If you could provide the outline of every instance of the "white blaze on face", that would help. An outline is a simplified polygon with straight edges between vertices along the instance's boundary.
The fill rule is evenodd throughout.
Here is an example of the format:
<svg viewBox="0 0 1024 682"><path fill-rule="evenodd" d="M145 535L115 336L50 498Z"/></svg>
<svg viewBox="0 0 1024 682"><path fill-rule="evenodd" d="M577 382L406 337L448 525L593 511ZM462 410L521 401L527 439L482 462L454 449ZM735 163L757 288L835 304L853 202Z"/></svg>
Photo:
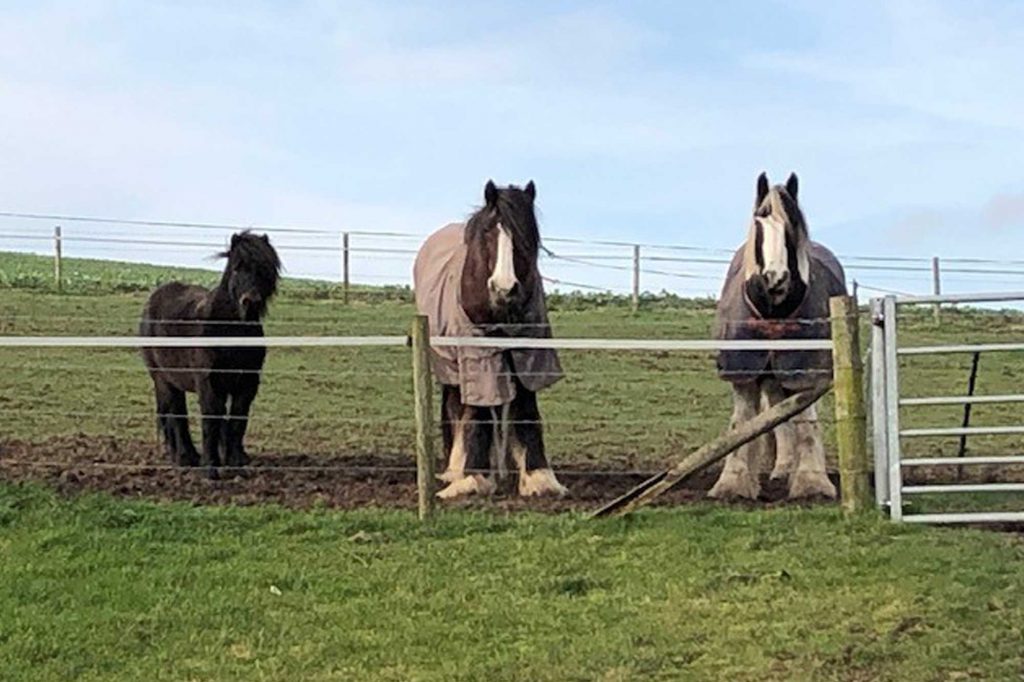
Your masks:
<svg viewBox="0 0 1024 682"><path fill-rule="evenodd" d="M518 282L516 276L514 265L512 238L507 229L499 222L496 226L498 230L498 241L495 268L488 280L488 286L490 291L500 296L506 296Z"/></svg>
<svg viewBox="0 0 1024 682"><path fill-rule="evenodd" d="M788 255L786 243L786 223L773 216L758 219L762 229L762 247L763 271L769 278L769 284L772 284L783 276L788 270Z"/></svg>

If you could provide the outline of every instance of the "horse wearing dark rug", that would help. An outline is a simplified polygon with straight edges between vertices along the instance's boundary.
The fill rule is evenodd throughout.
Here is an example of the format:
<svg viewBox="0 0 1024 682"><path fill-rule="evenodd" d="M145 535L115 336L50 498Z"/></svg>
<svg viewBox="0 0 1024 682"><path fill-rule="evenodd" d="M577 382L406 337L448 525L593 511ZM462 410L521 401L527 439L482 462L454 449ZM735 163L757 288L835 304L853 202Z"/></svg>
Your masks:
<svg viewBox="0 0 1024 682"><path fill-rule="evenodd" d="M154 385L158 426L168 454L176 462L185 466L197 466L200 460L189 431L185 392L197 392L202 419L202 441L203 461L213 476L223 460L229 466L243 466L250 461L243 444L250 408L258 390L267 349L259 347L143 347L142 355ZM245 231L232 236L229 250L218 255L228 260L219 285L211 290L178 282L167 283L155 290L146 303L139 335L157 337L263 337L261 321L276 291L281 263L267 237Z"/></svg>
<svg viewBox="0 0 1024 682"><path fill-rule="evenodd" d="M746 243L737 250L730 266L717 307L715 339L829 339L829 298L846 294L844 271L833 253L811 239L797 199L798 179L792 173L785 185L770 186L764 172L758 177L754 211ZM760 492L760 474L766 473L773 449L775 457L771 478L788 478L789 498L821 496L834 498L837 492L826 474L824 449L815 405L803 413L729 456L710 496L756 498ZM719 376L732 384L734 401L732 423L734 427L796 392L831 382L832 357L830 351L726 351L718 353Z"/></svg>
<svg viewBox="0 0 1024 682"><path fill-rule="evenodd" d="M537 265L540 237L534 210L535 186L498 188L489 180L484 191L485 204L464 223L450 224L431 235L419 249L414 268L414 286L418 312L428 316L431 336L469 337L473 336L551 338L541 275ZM566 492L550 468L546 455L536 393L561 379L562 371L556 352L550 349L500 349L464 345L432 348L432 368L442 388L441 419L447 470L440 478L449 484L437 494L444 499L472 493L489 494L496 488L491 472L503 473L509 454L518 470L518 494L525 496Z"/></svg>

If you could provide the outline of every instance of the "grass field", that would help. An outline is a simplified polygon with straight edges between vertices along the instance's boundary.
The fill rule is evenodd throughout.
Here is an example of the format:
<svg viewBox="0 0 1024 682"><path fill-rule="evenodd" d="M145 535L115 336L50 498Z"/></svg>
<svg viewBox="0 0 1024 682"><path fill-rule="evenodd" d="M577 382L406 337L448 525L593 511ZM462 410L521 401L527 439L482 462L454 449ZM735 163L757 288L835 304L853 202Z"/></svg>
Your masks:
<svg viewBox="0 0 1024 682"><path fill-rule="evenodd" d="M573 516L446 514L431 528L420 527L398 512L283 511L273 507L238 509L123 502L93 495L66 501L35 487L0 487L0 667L6 680L595 680L680 679L780 680L894 680L1017 679L1024 671L1021 625L1024 620L1024 546L1016 535L906 527L869 519L845 523L834 508L782 509L755 513L703 506L596 523Z"/></svg>
<svg viewBox="0 0 1024 682"><path fill-rule="evenodd" d="M758 510L702 504L598 523L580 517L448 511L430 528L399 511L208 507L120 500L98 494L64 498L43 487L0 482L0 675L3 680L430 679L811 679L868 680L1015 679L1022 675L1023 546L1017 535L896 526L873 518L843 522L833 506ZM714 376L712 357L703 353L563 352L568 378L541 396L555 468L562 462L653 469L721 431L731 410L728 388ZM402 349L272 349L250 432L253 452L299 452L326 457L388 453L411 458L413 439L408 350ZM150 387L135 351L0 349L0 438L36 442L82 434L136 441L153 440ZM0 334L133 334L147 290L175 277L210 283L217 274L68 259L65 290L52 292L50 259L0 253ZM349 305L331 284L287 281L266 325L270 334L404 334L413 314L407 291L362 289ZM554 296L551 302L556 335L565 337L708 338L712 318L708 302L647 298L638 314L613 297ZM1016 312L949 311L938 326L928 313L904 316L901 343L1020 340L1024 318ZM901 370L905 395L947 395L964 391L969 356L906 360ZM978 393L1016 393L1024 366L1010 353L983 357ZM904 426L950 426L960 422L958 408L928 408L904 413ZM970 440L976 454L1020 452L1021 436ZM976 424L1018 424L1013 404L975 409ZM953 455L955 439L908 441L913 454ZM995 506L1019 507L1020 499L1004 495ZM820 409L831 443L830 404Z"/></svg>

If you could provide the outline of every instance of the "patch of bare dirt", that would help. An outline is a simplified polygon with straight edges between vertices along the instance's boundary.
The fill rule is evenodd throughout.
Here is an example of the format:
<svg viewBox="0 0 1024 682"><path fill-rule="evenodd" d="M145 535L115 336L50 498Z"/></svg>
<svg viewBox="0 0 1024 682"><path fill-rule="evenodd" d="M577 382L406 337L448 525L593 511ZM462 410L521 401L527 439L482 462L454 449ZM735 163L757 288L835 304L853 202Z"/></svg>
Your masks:
<svg viewBox="0 0 1024 682"><path fill-rule="evenodd" d="M412 456L396 454L335 456L251 452L253 462L243 469L223 470L217 479L211 479L204 470L174 467L153 443L82 435L31 443L12 440L0 443L0 481L29 481L46 483L65 495L94 490L126 498L184 501L196 504L245 505L272 503L301 509L316 505L342 509L376 507L412 509L416 506L415 470ZM494 496L443 503L447 507L512 511L525 510L551 512L594 509L620 496L648 477L619 465L596 465L591 462L556 462L556 473L571 492L566 498L520 498L514 491L514 481L509 477ZM704 499L717 472L701 472L658 499L658 505L688 504ZM743 506L775 505L785 501L785 484L766 481L761 501Z"/></svg>

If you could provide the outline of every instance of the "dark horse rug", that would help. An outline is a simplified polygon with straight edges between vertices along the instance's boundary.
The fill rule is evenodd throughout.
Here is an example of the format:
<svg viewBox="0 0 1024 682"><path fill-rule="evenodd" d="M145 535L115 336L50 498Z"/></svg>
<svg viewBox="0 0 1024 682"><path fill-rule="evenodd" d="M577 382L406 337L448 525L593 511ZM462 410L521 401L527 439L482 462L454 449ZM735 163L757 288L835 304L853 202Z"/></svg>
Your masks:
<svg viewBox="0 0 1024 682"><path fill-rule="evenodd" d="M737 250L729 268L717 308L718 314L715 338L735 340L804 339L829 339L831 335L829 301L831 296L846 295L845 276L842 266L831 251L817 242L808 241L809 273L808 293L798 307L786 318L772 319L763 318L754 305L747 299L744 275L744 246ZM809 389L831 380L832 356L829 350L725 350L718 354L718 369L722 378L733 383L751 382L773 374L788 391L799 391Z"/></svg>
<svg viewBox="0 0 1024 682"><path fill-rule="evenodd" d="M452 223L433 233L424 243L415 260L413 276L416 302L418 313L428 316L431 336L464 337L495 335L515 337L550 338L551 334L541 278L536 278L532 291L528 293L522 319L513 324L495 325L493 329L482 329L471 322L464 310L460 298L462 274L467 252L463 223ZM438 381L444 385L459 386L463 404L484 407L494 407L510 403L516 395L515 377L528 390L536 392L557 382L563 375L557 352L552 349L503 349L458 345L432 348L432 367Z"/></svg>

